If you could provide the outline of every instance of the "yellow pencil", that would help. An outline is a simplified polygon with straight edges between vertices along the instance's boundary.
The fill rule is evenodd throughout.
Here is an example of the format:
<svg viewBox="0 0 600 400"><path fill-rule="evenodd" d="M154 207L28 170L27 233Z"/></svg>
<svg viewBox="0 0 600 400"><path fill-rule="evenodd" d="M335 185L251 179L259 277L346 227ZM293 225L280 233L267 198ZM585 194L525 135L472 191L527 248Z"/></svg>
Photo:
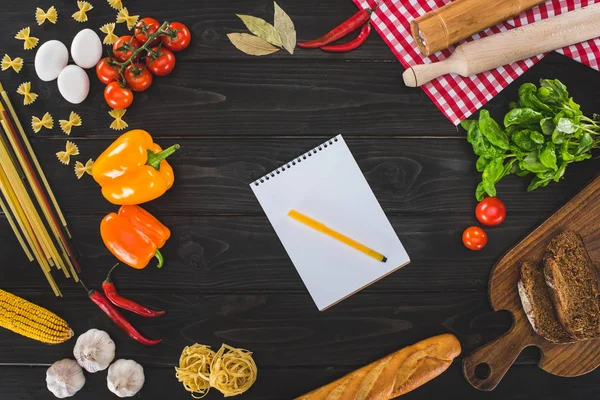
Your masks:
<svg viewBox="0 0 600 400"><path fill-rule="evenodd" d="M381 262L387 262L387 257L371 249L364 245L353 240L342 234L337 232L321 223L307 216L302 214L295 210L289 210L288 216L310 227L327 235L344 243L349 246L370 256Z"/></svg>

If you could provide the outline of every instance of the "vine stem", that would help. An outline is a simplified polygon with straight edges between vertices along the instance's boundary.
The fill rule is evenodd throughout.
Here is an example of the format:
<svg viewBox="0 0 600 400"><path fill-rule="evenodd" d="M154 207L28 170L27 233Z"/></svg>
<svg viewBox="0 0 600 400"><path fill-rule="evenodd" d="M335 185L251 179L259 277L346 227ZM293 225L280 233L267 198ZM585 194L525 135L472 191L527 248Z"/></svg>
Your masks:
<svg viewBox="0 0 600 400"><path fill-rule="evenodd" d="M147 41L139 48L132 52L132 53L128 60L121 62L115 61L115 64L120 66L119 75L122 80L121 84L125 80L123 72L128 65L134 66L134 61L139 54L144 51L148 51L150 46L149 46L152 41L158 37L167 34L166 28L169 26L169 22L165 21L157 31L148 37Z"/></svg>

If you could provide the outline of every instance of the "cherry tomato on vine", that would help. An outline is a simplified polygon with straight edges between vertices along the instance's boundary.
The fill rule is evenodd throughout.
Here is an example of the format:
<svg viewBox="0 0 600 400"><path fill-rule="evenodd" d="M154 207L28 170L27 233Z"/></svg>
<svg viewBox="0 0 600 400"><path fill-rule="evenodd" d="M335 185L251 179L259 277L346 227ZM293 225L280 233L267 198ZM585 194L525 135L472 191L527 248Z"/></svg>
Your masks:
<svg viewBox="0 0 600 400"><path fill-rule="evenodd" d="M135 39L142 44L146 43L148 41L148 37L156 32L162 25L154 18L147 17L143 18L137 22L133 30ZM148 46L154 46L160 42L160 37L156 37ZM143 31L142 27L145 27L147 34Z"/></svg>
<svg viewBox="0 0 600 400"><path fill-rule="evenodd" d="M190 43L191 39L191 35L189 30L183 23L177 22L172 22L168 25L170 29L175 32L176 37L173 38L167 35L161 37L162 42L166 47L175 52L180 51L188 47Z"/></svg>
<svg viewBox="0 0 600 400"><path fill-rule="evenodd" d="M162 47L153 47L151 50L158 55L156 59L152 58L152 55L149 51L145 61L148 69L156 76L165 76L171 73L175 66L176 62L175 56L172 51L166 48Z"/></svg>
<svg viewBox="0 0 600 400"><path fill-rule="evenodd" d="M105 57L99 61L96 67L96 72L99 80L105 84L118 80L119 73L118 72L120 67L115 65L110 65L110 57Z"/></svg>
<svg viewBox="0 0 600 400"><path fill-rule="evenodd" d="M153 80L153 75L143 63L137 63L133 65L128 65L125 70L124 75L128 87L135 91L144 91L148 89L151 85Z"/></svg>
<svg viewBox="0 0 600 400"><path fill-rule="evenodd" d="M470 250L481 250L487 243L487 236L484 230L479 227L475 226L471 226L464 231L462 237L463 244Z"/></svg>
<svg viewBox="0 0 600 400"><path fill-rule="evenodd" d="M127 36L122 36L114 43L113 48L113 53L116 59L122 62L126 61L132 56L133 52L141 47L141 45L133 36L125 35Z"/></svg>
<svg viewBox="0 0 600 400"><path fill-rule="evenodd" d="M110 107L114 109L126 109L132 104L133 100L133 94L131 90L127 88L123 88L118 82L115 81L108 84L105 89L104 94L105 100Z"/></svg>
<svg viewBox="0 0 600 400"><path fill-rule="evenodd" d="M496 197L487 197L478 204L476 208L476 216L479 221L483 224L487 226L494 226L498 225L504 221L506 216L506 208L504 204L501 200Z"/></svg>

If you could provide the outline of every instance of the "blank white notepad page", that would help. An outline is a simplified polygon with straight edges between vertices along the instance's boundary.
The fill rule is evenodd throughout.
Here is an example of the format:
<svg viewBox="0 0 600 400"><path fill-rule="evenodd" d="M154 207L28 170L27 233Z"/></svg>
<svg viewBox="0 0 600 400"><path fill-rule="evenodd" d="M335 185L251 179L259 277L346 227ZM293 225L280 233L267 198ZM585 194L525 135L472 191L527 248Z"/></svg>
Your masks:
<svg viewBox="0 0 600 400"><path fill-rule="evenodd" d="M339 135L293 160L250 185L318 308L322 311L410 262L409 257L369 186L341 135ZM387 257L387 262L383 263L345 244L291 218L287 215L291 208L314 219Z"/></svg>

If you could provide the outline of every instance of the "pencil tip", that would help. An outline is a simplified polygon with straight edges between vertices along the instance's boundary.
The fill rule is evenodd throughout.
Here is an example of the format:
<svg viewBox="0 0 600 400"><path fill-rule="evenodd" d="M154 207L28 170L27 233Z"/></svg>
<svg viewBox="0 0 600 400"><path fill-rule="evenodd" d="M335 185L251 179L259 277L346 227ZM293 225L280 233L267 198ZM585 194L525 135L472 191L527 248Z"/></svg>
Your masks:
<svg viewBox="0 0 600 400"><path fill-rule="evenodd" d="M385 263L386 261L387 263L387 257L384 256L382 260L381 261Z"/></svg>

